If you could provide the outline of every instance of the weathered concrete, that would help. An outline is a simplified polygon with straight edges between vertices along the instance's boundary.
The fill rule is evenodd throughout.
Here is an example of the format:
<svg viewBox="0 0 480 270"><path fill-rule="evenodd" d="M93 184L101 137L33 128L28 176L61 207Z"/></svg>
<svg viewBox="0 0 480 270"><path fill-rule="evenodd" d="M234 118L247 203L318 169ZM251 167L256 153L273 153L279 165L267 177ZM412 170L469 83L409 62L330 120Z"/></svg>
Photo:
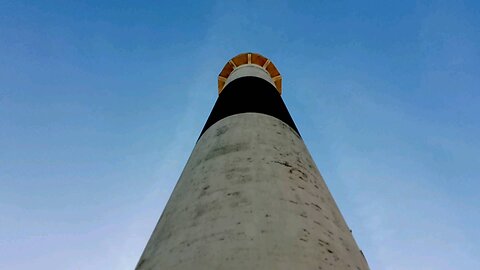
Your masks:
<svg viewBox="0 0 480 270"><path fill-rule="evenodd" d="M202 136L197 143L137 266L137 270L202 270L223 269L227 270L266 269L304 270L321 269L343 269L366 270L368 266L309 153L304 143L294 130L276 118L258 113L242 113L225 118L212 125Z"/></svg>

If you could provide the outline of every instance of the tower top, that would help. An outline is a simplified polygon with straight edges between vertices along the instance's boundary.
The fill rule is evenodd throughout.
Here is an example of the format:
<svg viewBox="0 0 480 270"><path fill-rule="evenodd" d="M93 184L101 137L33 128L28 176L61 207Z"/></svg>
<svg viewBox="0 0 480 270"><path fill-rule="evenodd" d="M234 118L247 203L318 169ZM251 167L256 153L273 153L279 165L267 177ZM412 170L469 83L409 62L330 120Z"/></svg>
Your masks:
<svg viewBox="0 0 480 270"><path fill-rule="evenodd" d="M282 78L278 70L272 62L267 58L257 53L243 53L234 57L227 62L218 76L218 93L220 94L227 84L236 79L242 77L250 76L259 77L271 83L281 95L282 91Z"/></svg>

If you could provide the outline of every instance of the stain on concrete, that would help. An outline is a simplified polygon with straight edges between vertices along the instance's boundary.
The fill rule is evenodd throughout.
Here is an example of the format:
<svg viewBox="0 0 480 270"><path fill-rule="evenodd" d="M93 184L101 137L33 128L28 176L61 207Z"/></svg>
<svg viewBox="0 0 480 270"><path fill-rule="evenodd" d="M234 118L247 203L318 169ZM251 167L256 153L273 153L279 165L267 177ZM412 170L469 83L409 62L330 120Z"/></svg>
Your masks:
<svg viewBox="0 0 480 270"><path fill-rule="evenodd" d="M248 144L246 143L235 143L237 144L225 145L220 147L212 148L205 157L205 161L215 158L234 152L244 151L248 149Z"/></svg>
<svg viewBox="0 0 480 270"><path fill-rule="evenodd" d="M216 135L217 137L222 135L226 133L228 130L229 129L228 126L223 126L219 127L216 131L215 137Z"/></svg>

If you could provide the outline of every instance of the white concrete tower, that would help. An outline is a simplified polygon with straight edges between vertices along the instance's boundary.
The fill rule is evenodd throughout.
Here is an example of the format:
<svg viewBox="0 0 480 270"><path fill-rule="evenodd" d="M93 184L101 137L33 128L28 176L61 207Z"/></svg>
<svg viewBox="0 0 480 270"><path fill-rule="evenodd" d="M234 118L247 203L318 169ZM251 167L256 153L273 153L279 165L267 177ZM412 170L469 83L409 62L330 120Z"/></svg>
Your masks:
<svg viewBox="0 0 480 270"><path fill-rule="evenodd" d="M351 233L307 149L281 97L281 77L277 69L267 58L255 53L244 53L229 60L219 75L219 97L156 227L137 265L136 270L248 270L255 269L316 270L320 269L365 270L369 268Z"/></svg>

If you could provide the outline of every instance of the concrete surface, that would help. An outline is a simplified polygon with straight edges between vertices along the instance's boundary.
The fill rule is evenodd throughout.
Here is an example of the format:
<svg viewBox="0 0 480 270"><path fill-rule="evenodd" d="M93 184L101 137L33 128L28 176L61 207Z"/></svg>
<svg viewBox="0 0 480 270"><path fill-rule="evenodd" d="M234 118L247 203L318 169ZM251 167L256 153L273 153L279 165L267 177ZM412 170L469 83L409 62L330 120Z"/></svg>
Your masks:
<svg viewBox="0 0 480 270"><path fill-rule="evenodd" d="M369 268L323 180L304 143L294 130L276 118L258 113L243 113L224 118L209 128L198 141L136 268L140 270L201 270L224 269L228 270L263 269L308 270L319 269L344 269L365 270Z"/></svg>

